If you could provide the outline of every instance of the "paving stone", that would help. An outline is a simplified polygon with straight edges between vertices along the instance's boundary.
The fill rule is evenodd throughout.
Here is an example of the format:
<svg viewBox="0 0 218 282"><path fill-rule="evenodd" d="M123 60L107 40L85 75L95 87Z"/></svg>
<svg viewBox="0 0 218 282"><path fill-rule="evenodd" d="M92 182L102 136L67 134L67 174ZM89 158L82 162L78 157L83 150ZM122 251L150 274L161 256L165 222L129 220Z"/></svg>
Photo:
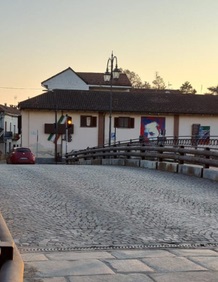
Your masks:
<svg viewBox="0 0 218 282"><path fill-rule="evenodd" d="M181 257L167 257L165 258L146 258L141 260L144 262L155 270L158 271L163 272L182 271L190 271L205 270L207 269L185 258Z"/></svg>
<svg viewBox="0 0 218 282"><path fill-rule="evenodd" d="M153 273L148 276L152 277L156 282L189 282L187 281L194 282L216 282L218 281L217 276L218 278L218 273L214 272L215 273L200 271L202 272L186 272L166 273Z"/></svg>
<svg viewBox="0 0 218 282"><path fill-rule="evenodd" d="M32 266L37 269L37 277L46 277L44 278L53 277L60 277L76 275L94 275L110 274L114 274L114 273L110 268L100 261L96 260L91 260L90 258L90 260L68 261L54 261L27 263L28 266Z"/></svg>
<svg viewBox="0 0 218 282"><path fill-rule="evenodd" d="M44 246L51 240L49 239L45 239L41 241L37 244L40 246Z"/></svg>
<svg viewBox="0 0 218 282"><path fill-rule="evenodd" d="M70 280L67 280L63 277L55 277L51 278L45 278L44 277L43 282L67 282Z"/></svg>
<svg viewBox="0 0 218 282"><path fill-rule="evenodd" d="M0 198L1 211L13 236L17 243L18 248L29 249L33 247L50 248L64 248L98 246L118 246L131 247L135 245L156 245L162 243L187 243L204 242L213 243L218 241L217 203L218 199L217 190L217 183L203 179L153 170L128 167L108 166L70 166L56 165L18 166L14 167L1 164L0 186L0 193L5 196Z"/></svg>
<svg viewBox="0 0 218 282"><path fill-rule="evenodd" d="M169 256L171 257L176 256L168 251L162 250L123 250L121 251L113 251L112 254L114 256L117 258L121 259L130 258L136 258L153 257L164 257Z"/></svg>
<svg viewBox="0 0 218 282"><path fill-rule="evenodd" d="M218 271L218 256L213 257L211 256L209 257L190 257L191 260L200 264L206 268L212 270Z"/></svg>
<svg viewBox="0 0 218 282"><path fill-rule="evenodd" d="M96 252L68 252L50 253L46 254L46 257L50 259L51 260L78 260L85 259L83 260L90 259L112 259L114 258L110 253L102 251L103 252L94 251Z"/></svg>
<svg viewBox="0 0 218 282"><path fill-rule="evenodd" d="M218 256L218 252L214 251L215 250L205 249L172 249L174 250L169 250L174 254L175 254L179 256L191 257L196 256Z"/></svg>
<svg viewBox="0 0 218 282"><path fill-rule="evenodd" d="M27 271L29 281L36 279L40 268L47 279L66 278L65 274L72 274L70 279L87 272L87 275L104 275L110 273L109 277L116 276L109 266L108 261L136 259L146 266L148 261L154 261L155 271L173 271L177 272L181 270L185 272L191 269L198 273L203 273L204 265L216 269L216 260L209 260L213 252L218 252L217 247L213 250L185 250L181 252L170 248L166 251L167 245L173 246L186 244L192 246L203 244L218 243L218 205L217 183L206 179L191 177L181 174L174 174L161 171L130 167L106 166L66 166L62 165L10 166L1 163L0 186L0 210L20 251L32 268ZM69 261L64 261L63 255L66 250L72 250L94 248L117 247L116 251L106 252L117 259L91 254L89 259L84 260L82 254L79 260L72 255L69 256ZM52 261L56 251L60 255L59 260ZM31 255L33 249L38 250L41 254ZM122 248L135 250L134 252L122 251ZM149 277L155 273L147 271ZM166 249L154 252L160 247ZM199 256L201 261L195 261ZM43 280L43 275L37 278ZM50 276L46 276L47 269ZM31 280L29 274L33 274ZM52 257L47 257L48 253ZM128 273L127 278L132 273Z"/></svg>
<svg viewBox="0 0 218 282"><path fill-rule="evenodd" d="M25 254L21 254L21 256L24 262L33 261L47 261L48 259L44 254L38 253L23 253Z"/></svg>
<svg viewBox="0 0 218 282"><path fill-rule="evenodd" d="M70 277L69 280L71 282L152 282L153 280L146 275L144 274L127 274L129 275L121 274L117 274L113 275L106 275L92 276L86 277L88 276L84 276L76 277L78 276Z"/></svg>
<svg viewBox="0 0 218 282"><path fill-rule="evenodd" d="M124 260L107 260L107 261L112 267L115 271L116 272L121 272L125 273L138 272L153 271L153 269L148 266L140 261L135 259L128 259Z"/></svg>

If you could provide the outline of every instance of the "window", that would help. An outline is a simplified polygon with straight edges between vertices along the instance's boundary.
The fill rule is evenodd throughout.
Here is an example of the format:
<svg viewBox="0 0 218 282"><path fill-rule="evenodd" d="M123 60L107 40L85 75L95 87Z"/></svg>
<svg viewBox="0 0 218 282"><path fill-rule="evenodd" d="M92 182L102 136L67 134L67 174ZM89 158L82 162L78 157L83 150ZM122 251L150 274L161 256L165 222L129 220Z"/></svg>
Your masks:
<svg viewBox="0 0 218 282"><path fill-rule="evenodd" d="M80 126L83 127L96 127L97 125L97 117L91 116L81 116L80 119Z"/></svg>
<svg viewBox="0 0 218 282"><path fill-rule="evenodd" d="M15 148L16 153L17 152L22 152L20 153L26 152L30 152L32 151L28 148Z"/></svg>
<svg viewBox="0 0 218 282"><path fill-rule="evenodd" d="M118 118L114 118L114 127L117 128L134 128L134 118L126 117L116 117Z"/></svg>

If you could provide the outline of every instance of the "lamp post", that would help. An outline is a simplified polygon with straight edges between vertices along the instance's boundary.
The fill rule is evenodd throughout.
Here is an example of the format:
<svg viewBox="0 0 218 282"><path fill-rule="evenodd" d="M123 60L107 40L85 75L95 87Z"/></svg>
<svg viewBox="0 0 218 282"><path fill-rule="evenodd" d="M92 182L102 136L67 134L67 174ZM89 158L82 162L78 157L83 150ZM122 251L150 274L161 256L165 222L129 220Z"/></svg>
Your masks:
<svg viewBox="0 0 218 282"><path fill-rule="evenodd" d="M66 153L67 155L67 151L68 139L68 121L67 123L68 119L68 114L66 114L65 130L65 134L66 144Z"/></svg>
<svg viewBox="0 0 218 282"><path fill-rule="evenodd" d="M111 146L111 129L112 123L111 125L112 113L112 93L113 79L115 80L119 79L120 71L118 68L117 61L117 57L113 55L113 53L112 51L111 57L108 59L107 64L106 71L104 74L104 80L105 82L109 82L110 80L110 94L109 111L109 146ZM114 66L114 62L115 64L115 69Z"/></svg>
<svg viewBox="0 0 218 282"><path fill-rule="evenodd" d="M51 91L53 93L54 97L54 102L55 118L55 138L54 142L55 146L55 154L54 154L55 156L54 157L56 165L57 163L57 145L58 129L58 119L57 114L58 116L58 110L57 101L56 92L52 89L48 90Z"/></svg>

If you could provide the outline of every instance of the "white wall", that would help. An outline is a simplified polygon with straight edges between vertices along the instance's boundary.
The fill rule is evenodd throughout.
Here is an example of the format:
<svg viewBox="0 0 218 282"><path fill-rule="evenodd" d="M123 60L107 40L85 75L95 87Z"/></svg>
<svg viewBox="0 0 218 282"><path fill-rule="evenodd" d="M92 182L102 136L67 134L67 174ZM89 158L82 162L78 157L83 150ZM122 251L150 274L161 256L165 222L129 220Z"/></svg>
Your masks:
<svg viewBox="0 0 218 282"><path fill-rule="evenodd" d="M98 115L93 113L86 112L85 115L90 116L96 116L97 118L97 126L95 127L80 127L80 115L84 115L84 111L83 113L72 113L68 112L68 116L72 116L74 127L74 133L72 136L72 142L68 143L68 147L69 151L74 150L82 149L84 148L97 146L98 142Z"/></svg>
<svg viewBox="0 0 218 282"><path fill-rule="evenodd" d="M22 111L22 145L25 146L30 147L33 152L39 157L54 157L55 146L53 142L47 140L49 135L44 133L44 123L55 123L55 111ZM74 150L84 149L88 147L93 147L98 145L98 115L90 112L58 112L58 120L61 114L72 116L74 127L74 133L72 136L72 142L67 143L67 152ZM191 116L182 116L179 121L179 136L191 136L192 123L199 123L202 125L206 125L211 127L211 135L218 135L218 128L217 124L218 118L202 116L195 117ZM133 115L129 114L123 115L114 114L112 117L112 132L114 132L114 117L125 116L135 118L135 125L134 129L116 128L116 141L120 141L134 139L138 138L140 134L141 117L146 117L149 115ZM91 127L80 127L80 115L95 116L97 117L97 126L93 128ZM166 134L166 136L174 136L174 116L165 116ZM105 115L105 143L108 143L109 123L109 116ZM62 146L64 156L66 150L66 143L59 138L58 142L58 146ZM155 118L155 115L151 116ZM157 116L160 117L165 117L163 116Z"/></svg>
<svg viewBox="0 0 218 282"><path fill-rule="evenodd" d="M6 114L4 117L3 122L4 122L3 126L5 131L11 131L13 136L18 133L18 118L19 117ZM2 143L1 150L4 153L8 153L13 147L14 146L20 146L21 142L21 140L17 140L17 141L10 139L6 139L6 143ZM7 128L5 128L5 122L7 122ZM4 149L3 147L4 145Z"/></svg>
<svg viewBox="0 0 218 282"><path fill-rule="evenodd" d="M144 117L148 117L149 115L140 115L122 114L116 115L118 114L114 114L112 120L112 128L111 132L113 133L116 132L116 141L120 141L134 139L138 138L140 136L141 118ZM117 117L127 117L134 118L135 120L134 124L134 128L114 128L114 118ZM173 136L174 117L172 116L161 116L151 115L153 117L165 117L166 135L167 136ZM109 139L109 117L110 116L106 115L105 120L105 143L108 143Z"/></svg>
<svg viewBox="0 0 218 282"><path fill-rule="evenodd" d="M51 90L54 89L72 89L87 90L89 89L88 85L71 70L69 69L67 69L67 70L50 79L43 83L41 84L43 85L47 85L47 88Z"/></svg>
<svg viewBox="0 0 218 282"><path fill-rule="evenodd" d="M51 142L47 140L48 136L49 135L44 133L44 124L47 123L54 123L55 121L55 113L53 112L48 112L26 111L22 111L22 146L27 147L29 147L36 155L40 154L41 157L50 157L54 156L54 143Z"/></svg>
<svg viewBox="0 0 218 282"><path fill-rule="evenodd" d="M190 136L192 133L192 124L199 124L202 126L210 126L210 134L211 136L214 135L218 136L218 125L217 127L218 121L218 117L206 116L202 115L200 116L180 116L179 121L179 136Z"/></svg>
<svg viewBox="0 0 218 282"><path fill-rule="evenodd" d="M44 123L55 123L55 112L49 111L43 111L39 112L35 111L22 111L22 146L26 146L30 148L38 157L54 157L55 147L54 143L48 140L49 134L44 134ZM74 126L74 134L72 134L72 142L68 142L67 147L67 151L76 150L96 146L98 142L98 125L93 128L80 128L80 115L85 113L79 113L63 112L63 115L71 116ZM62 151L64 155L66 151L66 142L61 140L61 136L58 140L58 146L62 146ZM57 119L59 119L62 113L58 112ZM86 115L98 116L87 112Z"/></svg>

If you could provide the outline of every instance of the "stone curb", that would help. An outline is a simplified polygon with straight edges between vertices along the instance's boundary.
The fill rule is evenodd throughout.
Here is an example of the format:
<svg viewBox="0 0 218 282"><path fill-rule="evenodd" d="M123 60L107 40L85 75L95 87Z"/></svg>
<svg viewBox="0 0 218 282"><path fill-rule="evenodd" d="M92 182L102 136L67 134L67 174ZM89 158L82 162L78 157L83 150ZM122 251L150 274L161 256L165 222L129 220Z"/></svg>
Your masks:
<svg viewBox="0 0 218 282"><path fill-rule="evenodd" d="M13 247L13 256L12 260L7 260L2 266L0 270L0 281L3 282L22 282L23 278L24 264L20 254L15 244L8 228L1 214L0 215L0 241L2 242L6 242L10 243ZM0 252L1 250L1 245L0 247Z"/></svg>
<svg viewBox="0 0 218 282"><path fill-rule="evenodd" d="M197 165L181 164L169 162L162 162L145 160L133 159L104 159L100 160L93 160L80 161L79 164L84 165L110 165L138 167L142 168L151 169L155 169L174 173L178 173L207 179L215 181L218 181L218 168L205 168L201 166Z"/></svg>
<svg viewBox="0 0 218 282"><path fill-rule="evenodd" d="M86 281L91 282L98 282L102 281L111 282L123 282L125 281L130 282L141 281L150 282L175 281L182 282L186 281L199 282L207 281L213 282L217 281L218 273L218 249L208 249L204 248L196 249L173 249L124 250L106 251L94 251L47 253L23 253L22 256L26 266L25 282L35 281L52 282L82 282Z"/></svg>

